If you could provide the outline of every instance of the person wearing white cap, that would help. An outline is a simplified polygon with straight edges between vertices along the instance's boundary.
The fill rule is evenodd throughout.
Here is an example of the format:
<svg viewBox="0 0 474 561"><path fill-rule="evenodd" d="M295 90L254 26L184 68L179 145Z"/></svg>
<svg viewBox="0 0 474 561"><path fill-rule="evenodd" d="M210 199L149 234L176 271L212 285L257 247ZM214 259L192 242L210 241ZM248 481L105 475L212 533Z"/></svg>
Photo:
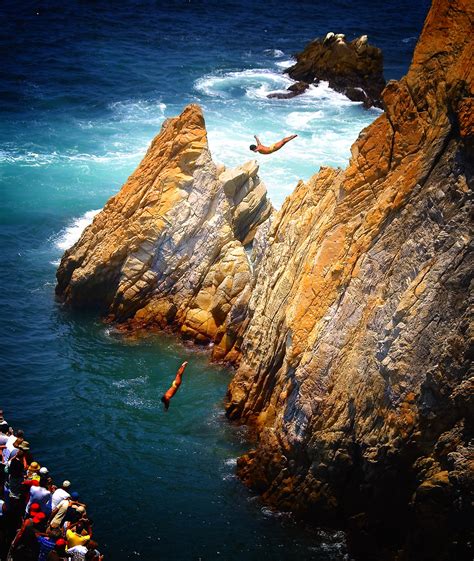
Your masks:
<svg viewBox="0 0 474 561"><path fill-rule="evenodd" d="M56 509L56 508L62 500L71 498L69 491L71 484L69 480L65 480L60 487L55 490L52 496L52 510Z"/></svg>

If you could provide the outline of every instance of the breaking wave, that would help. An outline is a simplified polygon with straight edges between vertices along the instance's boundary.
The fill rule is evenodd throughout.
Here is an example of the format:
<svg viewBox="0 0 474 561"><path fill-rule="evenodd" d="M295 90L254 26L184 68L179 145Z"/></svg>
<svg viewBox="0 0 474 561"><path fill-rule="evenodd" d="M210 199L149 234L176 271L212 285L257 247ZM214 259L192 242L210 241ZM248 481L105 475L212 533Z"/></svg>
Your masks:
<svg viewBox="0 0 474 561"><path fill-rule="evenodd" d="M88 211L80 217L73 219L70 225L66 226L58 235L55 240L55 246L64 251L70 248L76 243L87 226L91 224L95 216L99 213L101 209L97 209Z"/></svg>

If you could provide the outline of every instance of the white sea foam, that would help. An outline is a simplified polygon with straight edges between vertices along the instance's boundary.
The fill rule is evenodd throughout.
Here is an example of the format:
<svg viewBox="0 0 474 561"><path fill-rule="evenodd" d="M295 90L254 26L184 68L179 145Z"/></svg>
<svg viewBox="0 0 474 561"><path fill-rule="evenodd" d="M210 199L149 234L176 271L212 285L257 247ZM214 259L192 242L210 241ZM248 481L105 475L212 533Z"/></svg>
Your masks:
<svg viewBox="0 0 474 561"><path fill-rule="evenodd" d="M137 123L160 124L163 122L166 108L166 104L155 100L125 100L110 104L109 107L113 114L115 120L122 122Z"/></svg>
<svg viewBox="0 0 474 561"><path fill-rule="evenodd" d="M195 89L200 92L212 97L225 98L229 99L234 97L238 94L252 98L266 98L267 94L276 90L284 89L293 83L291 79L277 72L267 69L250 69L236 72L229 72L222 74L211 74L202 77L195 82Z"/></svg>
<svg viewBox="0 0 474 561"><path fill-rule="evenodd" d="M296 60L292 58L293 59L282 60L284 61L279 61L275 62L275 65L280 68L288 68L294 65L296 61Z"/></svg>
<svg viewBox="0 0 474 561"><path fill-rule="evenodd" d="M402 39L402 42L405 43L411 43L416 41L417 39L417 37L416 36L412 36L407 38Z"/></svg>
<svg viewBox="0 0 474 561"><path fill-rule="evenodd" d="M57 164L78 163L83 164L94 163L107 164L113 162L121 162L125 160L135 160L145 154L146 146L144 146L138 150L130 151L110 151L103 154L95 154L71 152L62 154L55 151L48 153L41 153L17 151L0 151L0 163L12 163L22 166L37 167Z"/></svg>
<svg viewBox="0 0 474 561"><path fill-rule="evenodd" d="M311 125L312 121L324 118L324 112L320 110L318 111L295 111L288 114L285 119L285 122L291 127L298 130L306 130L311 129Z"/></svg>
<svg viewBox="0 0 474 561"><path fill-rule="evenodd" d="M80 217L73 219L72 223L60 232L55 241L56 247L64 251L64 250L68 249L78 241L85 228L92 223L93 219L100 211L100 209L95 210L90 210Z"/></svg>
<svg viewBox="0 0 474 561"><path fill-rule="evenodd" d="M121 389L128 388L145 385L149 380L149 375L144 375L131 379L125 379L119 380L112 382L112 385L116 387Z"/></svg>
<svg viewBox="0 0 474 561"><path fill-rule="evenodd" d="M329 106L333 107L336 106L341 108L353 105L361 105L361 102L354 102L350 100L344 95L330 88L328 82L322 80L319 84L310 86L305 93L298 97L298 101L302 103L310 104L314 106L315 102L322 104L327 107Z"/></svg>
<svg viewBox="0 0 474 561"><path fill-rule="evenodd" d="M267 49L263 52L265 52L265 54L269 54L275 57L276 58L280 58L284 56L284 52L278 49Z"/></svg>

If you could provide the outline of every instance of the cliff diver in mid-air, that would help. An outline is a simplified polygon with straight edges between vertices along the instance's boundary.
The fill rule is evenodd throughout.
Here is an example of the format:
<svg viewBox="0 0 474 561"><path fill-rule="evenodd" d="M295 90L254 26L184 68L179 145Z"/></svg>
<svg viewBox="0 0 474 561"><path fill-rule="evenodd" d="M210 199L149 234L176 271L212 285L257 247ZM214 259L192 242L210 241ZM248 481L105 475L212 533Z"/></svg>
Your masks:
<svg viewBox="0 0 474 561"><path fill-rule="evenodd" d="M181 384L182 379L182 375L188 363L186 360L180 367L177 372L174 380L171 386L161 398L161 400L164 404L165 410L168 410L170 399L174 396L178 389Z"/></svg>
<svg viewBox="0 0 474 561"><path fill-rule="evenodd" d="M257 152L265 155L274 153L281 148L288 142L299 136L295 134L288 137L286 137L268 147L261 144L259 139L255 134L254 138L256 139L257 145L253 144L249 147L253 152Z"/></svg>

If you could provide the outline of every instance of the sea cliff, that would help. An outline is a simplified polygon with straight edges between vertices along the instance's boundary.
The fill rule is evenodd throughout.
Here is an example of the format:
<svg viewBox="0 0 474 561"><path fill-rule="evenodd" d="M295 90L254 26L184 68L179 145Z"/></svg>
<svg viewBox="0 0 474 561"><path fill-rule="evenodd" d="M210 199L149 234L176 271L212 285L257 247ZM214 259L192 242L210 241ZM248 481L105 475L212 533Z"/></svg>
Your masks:
<svg viewBox="0 0 474 561"><path fill-rule="evenodd" d="M227 416L255 426L258 446L239 461L239 475L269 503L320 523L348 524L353 551L365 558L390 556L388 550L403 548L406 558L452 559L467 558L472 482L473 379L469 373L472 344L470 289L473 268L471 227L473 152L472 41L469 30L474 16L472 4L462 1L434 1L405 79L389 83L382 94L386 112L359 135L347 170L322 169L307 184L300 183L273 221L248 309L248 323L242 345L242 360L228 392ZM382 554L370 536L378 535L388 551Z"/></svg>
<svg viewBox="0 0 474 561"><path fill-rule="evenodd" d="M363 558L434 559L467 558L472 485L472 379L469 374L472 339L469 293L472 270L472 235L471 231L473 151L472 31L473 7L467 0L434 0L406 78L388 83L382 95L385 111L355 142L347 170L323 168L306 183L300 182L278 213L273 213L254 161L231 171L215 164L209 154L202 111L190 105L181 116L166 122L137 170L65 255L58 270L57 294L68 306L94 308L126 329L171 328L200 343L214 342L213 355L239 366L228 392L227 415L233 420L253 426L256 447L239 461L238 474L270 504L314 522L347 527L353 552Z"/></svg>
<svg viewBox="0 0 474 561"><path fill-rule="evenodd" d="M243 247L252 242L257 226L268 219L273 209L266 195L266 188L259 178L257 162L251 161L235 169L227 169L214 163L209 152L203 114L198 105L189 105L178 118L167 120L137 169L129 178L118 194L111 198L74 246L64 254L57 272L56 294L67 304L75 308L95 309L112 321L120 323L123 329L171 328L199 343L215 342L214 357L231 359L235 340L232 334L239 319L238 310L248 291L252 269Z"/></svg>

